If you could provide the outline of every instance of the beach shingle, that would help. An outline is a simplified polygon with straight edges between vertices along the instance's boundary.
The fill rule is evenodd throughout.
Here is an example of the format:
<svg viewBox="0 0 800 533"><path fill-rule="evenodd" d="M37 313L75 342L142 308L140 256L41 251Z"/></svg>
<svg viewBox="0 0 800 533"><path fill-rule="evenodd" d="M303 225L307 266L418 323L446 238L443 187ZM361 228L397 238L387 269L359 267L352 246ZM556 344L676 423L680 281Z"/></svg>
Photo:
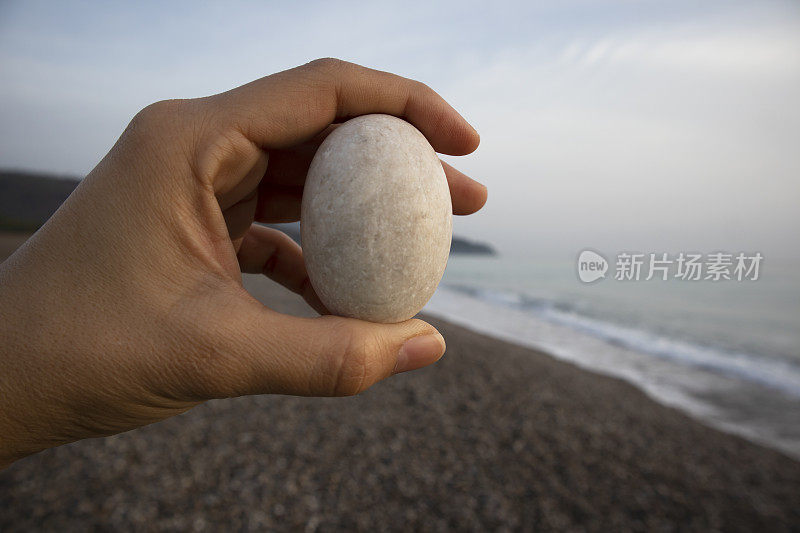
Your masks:
<svg viewBox="0 0 800 533"><path fill-rule="evenodd" d="M800 464L782 454L706 427L675 410L657 404L628 383L587 372L543 354L431 319L448 341L447 355L434 367L394 377L353 398L322 399L264 396L210 402L173 419L118 436L75 443L28 457L0 474L0 531L116 529L129 530L411 530L723 530L786 531L800 527ZM308 313L298 298L264 280L247 277L249 291L284 312Z"/></svg>

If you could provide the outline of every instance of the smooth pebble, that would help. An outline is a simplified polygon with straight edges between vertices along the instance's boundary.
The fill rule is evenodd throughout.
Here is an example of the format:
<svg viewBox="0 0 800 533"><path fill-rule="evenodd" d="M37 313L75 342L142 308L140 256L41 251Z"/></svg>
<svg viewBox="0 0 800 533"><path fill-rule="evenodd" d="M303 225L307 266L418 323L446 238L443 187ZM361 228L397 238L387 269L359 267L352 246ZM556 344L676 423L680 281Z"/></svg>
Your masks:
<svg viewBox="0 0 800 533"><path fill-rule="evenodd" d="M334 314L377 322L391 323L406 320L418 313L431 297L441 279L448 259L452 233L452 205L447 181L440 160L422 133L405 121L389 115L372 114L351 119L340 126L327 137L316 152L307 175L302 201L301 237L305 261L311 283L324 304Z"/></svg>

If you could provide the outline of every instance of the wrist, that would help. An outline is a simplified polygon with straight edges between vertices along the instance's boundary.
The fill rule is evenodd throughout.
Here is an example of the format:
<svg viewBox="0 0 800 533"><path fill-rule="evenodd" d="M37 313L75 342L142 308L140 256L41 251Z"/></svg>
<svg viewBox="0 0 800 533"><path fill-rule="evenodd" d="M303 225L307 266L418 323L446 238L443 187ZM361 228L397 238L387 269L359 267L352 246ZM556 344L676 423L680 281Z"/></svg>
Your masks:
<svg viewBox="0 0 800 533"><path fill-rule="evenodd" d="M35 272L36 259L28 257L31 251L22 248L0 266L0 351L0 468L5 468L15 461L54 445L60 431L49 421L59 419L53 415L58 411L58 406L47 400L58 397L59 392L47 369L48 352L43 349L48 335L44 327L51 322L47 304L43 299L49 291L41 287L37 290L31 283L46 283L44 276L39 277Z"/></svg>

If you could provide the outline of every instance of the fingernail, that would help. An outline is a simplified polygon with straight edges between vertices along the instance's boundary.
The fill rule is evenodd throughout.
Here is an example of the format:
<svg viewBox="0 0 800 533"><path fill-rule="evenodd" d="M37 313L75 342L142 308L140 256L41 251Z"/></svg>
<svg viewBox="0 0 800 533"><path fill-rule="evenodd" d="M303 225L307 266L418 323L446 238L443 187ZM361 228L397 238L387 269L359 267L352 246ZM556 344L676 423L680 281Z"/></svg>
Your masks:
<svg viewBox="0 0 800 533"><path fill-rule="evenodd" d="M393 373L395 374L420 368L431 364L439 359L444 354L446 347L444 339L441 334L437 333L414 337L405 341L400 350L397 357L397 361Z"/></svg>

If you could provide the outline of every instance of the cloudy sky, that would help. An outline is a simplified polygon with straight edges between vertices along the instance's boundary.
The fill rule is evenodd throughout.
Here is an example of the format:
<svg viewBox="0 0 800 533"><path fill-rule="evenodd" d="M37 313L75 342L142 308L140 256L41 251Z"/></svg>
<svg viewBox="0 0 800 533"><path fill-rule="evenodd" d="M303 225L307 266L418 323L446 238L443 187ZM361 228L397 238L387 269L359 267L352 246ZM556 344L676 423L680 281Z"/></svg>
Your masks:
<svg viewBox="0 0 800 533"><path fill-rule="evenodd" d="M84 175L108 150L136 110L158 99L209 95L318 57L334 56L425 81L453 103L482 134L481 149L455 163L490 187L490 202L481 214L456 221L456 232L496 242L503 252L530 255L574 252L586 246L604 250L676 251L761 250L771 254L798 255L800 184L800 4L796 2L581 1L496 3L485 2L403 3L253 3L137 2L125 6L99 2L0 2L0 166Z"/></svg>

